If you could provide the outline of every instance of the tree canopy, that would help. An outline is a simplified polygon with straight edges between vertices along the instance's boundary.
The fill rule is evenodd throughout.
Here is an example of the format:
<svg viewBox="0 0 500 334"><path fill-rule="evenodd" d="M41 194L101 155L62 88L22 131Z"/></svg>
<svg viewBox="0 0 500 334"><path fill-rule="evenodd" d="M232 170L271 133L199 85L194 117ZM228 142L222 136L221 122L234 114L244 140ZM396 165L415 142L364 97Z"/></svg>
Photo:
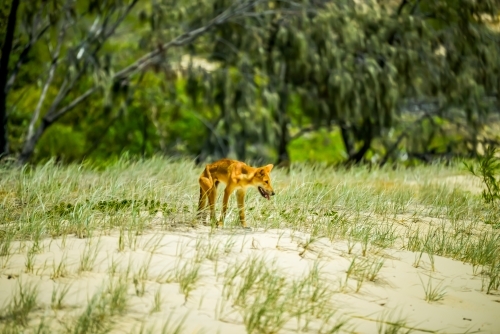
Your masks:
<svg viewBox="0 0 500 334"><path fill-rule="evenodd" d="M342 147L343 162L354 163L370 160L381 164L408 159L428 160L433 154L475 155L482 144L496 143L499 133L491 130L497 123L500 89L499 0L470 1L390 0L306 0L302 1L226 0L181 1L163 0L115 0L80 2L71 0L39 1L36 6L13 0L1 9L2 21L2 64L6 69L0 76L5 99L0 105L0 116L4 118L2 155L9 154L21 163L55 157L64 161L105 160L126 152L132 155L145 156L156 154L193 156L199 161L227 156L243 159L291 161L290 147L305 134L338 133L336 145Z"/></svg>

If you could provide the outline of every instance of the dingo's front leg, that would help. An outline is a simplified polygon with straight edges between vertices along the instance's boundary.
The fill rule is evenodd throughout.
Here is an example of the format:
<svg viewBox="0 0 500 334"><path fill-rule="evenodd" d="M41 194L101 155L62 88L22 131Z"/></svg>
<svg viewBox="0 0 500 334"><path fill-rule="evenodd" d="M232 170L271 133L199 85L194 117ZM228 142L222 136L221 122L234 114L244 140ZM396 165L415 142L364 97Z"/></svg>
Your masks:
<svg viewBox="0 0 500 334"><path fill-rule="evenodd" d="M245 189L238 189L237 192L237 201L239 212L239 217L241 225L244 228L246 228L245 213L244 202L246 193Z"/></svg>

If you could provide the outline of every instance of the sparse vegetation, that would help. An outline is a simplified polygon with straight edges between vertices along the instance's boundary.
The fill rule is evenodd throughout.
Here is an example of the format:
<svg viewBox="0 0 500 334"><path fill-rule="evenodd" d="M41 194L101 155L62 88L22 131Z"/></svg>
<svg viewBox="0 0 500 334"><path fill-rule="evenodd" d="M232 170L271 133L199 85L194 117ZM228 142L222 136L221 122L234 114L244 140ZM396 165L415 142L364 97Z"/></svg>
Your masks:
<svg viewBox="0 0 500 334"><path fill-rule="evenodd" d="M459 319L441 319L436 307L447 311L460 302L471 330L494 331L500 328L500 149L500 0L230 0L113 0L97 1L51 0L6 0L0 7L0 333L233 333L235 328L250 333L332 333L336 332L399 333L467 330ZM201 164L229 157L257 166L273 162L272 183L277 195L267 202L250 188L244 199L249 230L240 229L238 206L231 197L223 228L212 218L208 227L196 219ZM400 316L393 313L403 305Z"/></svg>
<svg viewBox="0 0 500 334"><path fill-rule="evenodd" d="M490 222L494 217L484 204L480 189L459 165L416 167L410 171L397 169L356 167L348 169L301 165L292 166L289 175L279 170L273 171L273 183L279 194L270 201L260 201L258 196L248 195L248 223L254 228L253 232L241 231L235 212L229 211L225 229L213 229L195 224L195 212L198 193L196 178L200 170L189 161L171 161L156 159L135 162L124 159L100 171L73 165L59 166L51 162L37 168L1 169L0 200L4 221L0 224L2 276L22 282L28 277L53 284L48 294L33 285L20 284L9 299L3 298L1 330L17 332L21 328L38 328L79 333L108 331L120 326L118 319L127 319L138 330L146 332L195 330L183 310L170 313L168 321L161 315L178 306L214 315L213 321L219 324L231 323L241 325L250 333L276 333L284 330L326 333L348 331L365 318L343 311L342 300L351 296L363 299L365 293L390 282L394 274L386 275L393 263L403 256L417 279L420 274L437 276L443 268L443 257L464 262L473 276L476 292L484 295L498 293L500 282L500 233ZM419 319L387 320L382 323L370 320L373 329L387 332L410 331ZM446 303L448 299L443 288L432 279L421 283L424 290L422 301ZM275 257L281 254L292 256L284 262ZM448 180L459 179L465 186ZM141 311L132 305L145 305ZM148 316L148 322L135 320ZM55 320L62 317L68 320L63 323ZM129 317L134 312L145 316ZM45 313L43 324L37 321ZM59 203L73 203L70 207Z"/></svg>

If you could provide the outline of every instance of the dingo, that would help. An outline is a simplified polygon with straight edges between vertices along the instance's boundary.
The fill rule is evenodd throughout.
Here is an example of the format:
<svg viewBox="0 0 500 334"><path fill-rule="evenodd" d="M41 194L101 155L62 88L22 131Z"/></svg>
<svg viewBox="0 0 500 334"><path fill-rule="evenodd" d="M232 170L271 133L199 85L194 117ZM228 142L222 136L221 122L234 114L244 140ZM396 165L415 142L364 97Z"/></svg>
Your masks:
<svg viewBox="0 0 500 334"><path fill-rule="evenodd" d="M259 168L251 167L242 162L226 159L222 159L206 166L199 179L200 189L200 194L198 210L198 220L204 220L204 210L206 206L206 200L208 196L210 212L210 219L215 222L215 204L217 192L217 187L221 181L226 187L224 192L222 212L218 225L222 227L226 213L229 196L236 190L237 201L241 226L247 229L245 220L244 201L247 187L256 187L262 196L268 200L275 194L271 185L270 173L273 167L272 164Z"/></svg>

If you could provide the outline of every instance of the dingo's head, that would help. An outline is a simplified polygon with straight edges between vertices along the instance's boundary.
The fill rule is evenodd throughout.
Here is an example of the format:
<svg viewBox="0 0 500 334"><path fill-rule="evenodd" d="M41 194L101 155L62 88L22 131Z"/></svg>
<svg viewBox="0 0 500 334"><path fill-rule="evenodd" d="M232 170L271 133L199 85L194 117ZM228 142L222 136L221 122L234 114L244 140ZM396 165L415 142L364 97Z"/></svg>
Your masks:
<svg viewBox="0 0 500 334"><path fill-rule="evenodd" d="M258 168L253 177L252 182L253 185L256 186L260 193L263 197L269 200L271 196L275 195L274 191L271 185L270 173L273 167L273 163L263 167Z"/></svg>

